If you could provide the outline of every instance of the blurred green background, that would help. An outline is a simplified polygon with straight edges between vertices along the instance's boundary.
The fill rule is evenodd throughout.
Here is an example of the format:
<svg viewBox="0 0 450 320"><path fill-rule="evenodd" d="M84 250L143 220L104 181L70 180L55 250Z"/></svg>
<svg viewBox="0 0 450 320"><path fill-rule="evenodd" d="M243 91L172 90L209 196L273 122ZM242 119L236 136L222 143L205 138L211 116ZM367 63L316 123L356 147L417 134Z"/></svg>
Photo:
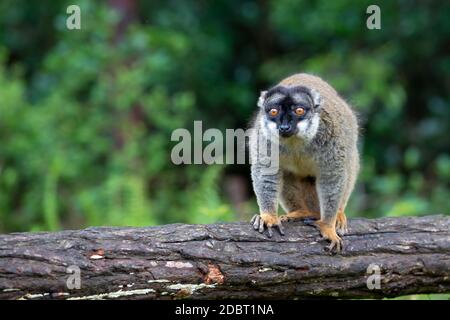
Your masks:
<svg viewBox="0 0 450 320"><path fill-rule="evenodd" d="M358 111L362 129L362 170L348 209L348 215L370 217L450 213L449 98L450 90L450 7L447 1L380 1L382 30L368 30L366 8L374 1L302 1L298 0L246 1L219 0L211 1L136 1L128 0L94 1L56 1L0 0L0 232L50 230L78 228L94 225L125 225L142 226L175 222L202 223L248 219L257 209L250 182L248 165L173 165L170 160L171 148L177 143L169 141L172 131L179 127L192 128L194 120L203 120L203 128L245 128L255 110L258 93L290 74L302 71L318 74L331 83ZM81 30L67 30L66 9L71 3L81 6Z"/></svg>

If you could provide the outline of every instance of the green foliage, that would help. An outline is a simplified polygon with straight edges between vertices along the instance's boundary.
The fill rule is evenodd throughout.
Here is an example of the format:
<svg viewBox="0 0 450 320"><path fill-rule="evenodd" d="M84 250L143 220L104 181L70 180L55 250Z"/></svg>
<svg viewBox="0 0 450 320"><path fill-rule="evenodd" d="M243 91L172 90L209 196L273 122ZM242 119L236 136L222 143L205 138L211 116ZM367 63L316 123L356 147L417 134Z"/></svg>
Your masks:
<svg viewBox="0 0 450 320"><path fill-rule="evenodd" d="M224 181L229 171L249 177L248 166L176 166L170 163L171 131L181 127L192 129L193 121L202 119L205 127L241 128L246 126L254 110L258 92L291 73L305 71L321 75L340 91L360 115L361 131L362 172L348 211L351 215L376 217L450 212L449 100L450 58L446 50L450 33L450 7L443 2L431 1L428 5L401 1L381 1L382 31L369 31L365 26L368 1L332 1L282 0L262 2L221 0L208 2L142 1L127 28L122 28L120 13L107 2L77 1L82 10L82 31L68 31L65 27L67 2L4 0L0 7L0 231L54 230L92 225L147 225L174 222L204 223L233 220L233 206L224 191ZM255 207L253 198L247 207Z"/></svg>
<svg viewBox="0 0 450 320"><path fill-rule="evenodd" d="M450 294L420 294L416 295L403 296L395 298L392 300L449 300L450 298Z"/></svg>

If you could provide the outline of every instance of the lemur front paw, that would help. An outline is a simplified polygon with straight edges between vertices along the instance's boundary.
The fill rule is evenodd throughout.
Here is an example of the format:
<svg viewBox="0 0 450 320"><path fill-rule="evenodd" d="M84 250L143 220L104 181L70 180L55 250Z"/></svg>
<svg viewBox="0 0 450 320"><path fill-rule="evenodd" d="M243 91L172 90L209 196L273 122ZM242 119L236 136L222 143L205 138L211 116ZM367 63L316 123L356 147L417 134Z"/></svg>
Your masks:
<svg viewBox="0 0 450 320"><path fill-rule="evenodd" d="M341 236L346 234L347 233L348 233L347 223L347 219L345 214L344 212L340 210L337 215L336 218L336 230L338 234L339 235Z"/></svg>
<svg viewBox="0 0 450 320"><path fill-rule="evenodd" d="M318 228L323 238L328 240L331 242L329 246L326 247L327 251L331 252L335 251L337 253L341 252L344 248L343 245L343 241L339 236L336 231L336 229L334 225L330 225L329 223L320 220L318 221L310 222L311 225L313 225Z"/></svg>
<svg viewBox="0 0 450 320"><path fill-rule="evenodd" d="M262 213L259 215L254 215L250 221L253 226L254 229L259 231L261 233L265 232L264 231L265 227L267 227L268 232L268 236L271 237L273 236L273 232L271 228L276 227L281 235L284 235L284 231L282 226L281 221L277 215L276 214Z"/></svg>

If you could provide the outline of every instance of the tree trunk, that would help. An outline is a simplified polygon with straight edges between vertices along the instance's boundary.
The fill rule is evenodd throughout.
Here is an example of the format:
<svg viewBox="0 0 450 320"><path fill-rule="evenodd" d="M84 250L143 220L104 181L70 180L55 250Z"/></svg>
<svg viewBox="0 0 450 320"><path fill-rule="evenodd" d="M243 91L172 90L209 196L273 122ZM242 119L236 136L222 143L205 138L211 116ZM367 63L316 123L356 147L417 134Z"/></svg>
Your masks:
<svg viewBox="0 0 450 320"><path fill-rule="evenodd" d="M253 230L248 222L206 225L176 224L143 228L103 227L51 233L21 233L0 235L0 299L34 298L85 299L162 299L185 298L201 299L244 298L267 298L271 299L324 297L337 298L377 298L419 293L433 293L450 292L450 216L427 216L377 219L353 219L349 221L349 233L344 238L345 251L339 255L332 255L324 250L326 242L320 239L317 230L300 222L285 223L286 236L275 235L270 239ZM377 271L381 272L378 284Z"/></svg>

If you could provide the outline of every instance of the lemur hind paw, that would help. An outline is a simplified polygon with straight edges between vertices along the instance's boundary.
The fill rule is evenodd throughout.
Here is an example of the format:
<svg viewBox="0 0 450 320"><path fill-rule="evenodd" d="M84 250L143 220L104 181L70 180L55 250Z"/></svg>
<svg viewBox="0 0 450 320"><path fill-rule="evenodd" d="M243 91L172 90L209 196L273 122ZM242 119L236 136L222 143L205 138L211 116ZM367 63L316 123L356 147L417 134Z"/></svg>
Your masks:
<svg viewBox="0 0 450 320"><path fill-rule="evenodd" d="M322 237L327 240L330 241L330 245L325 248L328 252L334 253L332 252L339 253L344 250L343 241L339 236L336 231L335 227L331 225L331 226L327 223L320 220L312 223L315 226L319 229Z"/></svg>
<svg viewBox="0 0 450 320"><path fill-rule="evenodd" d="M284 235L284 230L282 226L281 221L277 215L273 214L266 213L262 213L259 215L257 214L252 217L251 221L250 221L253 226L254 229L259 231L261 233L265 232L264 231L265 227L267 227L268 235L270 239L273 235L272 227L276 227L281 235Z"/></svg>

